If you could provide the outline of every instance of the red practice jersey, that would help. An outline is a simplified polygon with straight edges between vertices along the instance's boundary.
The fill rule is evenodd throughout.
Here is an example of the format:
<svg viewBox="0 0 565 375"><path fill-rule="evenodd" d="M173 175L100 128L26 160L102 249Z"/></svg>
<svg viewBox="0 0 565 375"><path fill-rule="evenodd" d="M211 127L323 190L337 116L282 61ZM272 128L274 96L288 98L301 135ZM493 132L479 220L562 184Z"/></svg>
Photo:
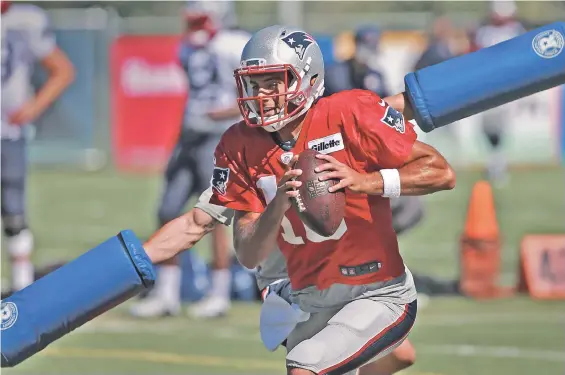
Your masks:
<svg viewBox="0 0 565 375"><path fill-rule="evenodd" d="M330 155L358 172L369 173L384 169L401 167L409 156L416 138L416 134L411 124L406 124L401 113L388 106L377 94L362 90L351 90L338 93L320 100L308 111L300 134L294 147L290 152L286 152L277 145L269 133L262 129L249 127L243 122L236 124L225 132L216 150L215 157L216 165L212 180L214 195L211 202L236 210L261 213L276 194L277 186L291 157L308 148ZM293 289L297 290L312 285L324 290L335 283L358 285L388 280L400 276L404 271L404 264L399 252L396 234L392 225L392 217L389 199L346 191L345 217L336 233L330 237L323 237L315 233L302 222L292 206L283 219L278 238L278 244L285 257Z"/></svg>

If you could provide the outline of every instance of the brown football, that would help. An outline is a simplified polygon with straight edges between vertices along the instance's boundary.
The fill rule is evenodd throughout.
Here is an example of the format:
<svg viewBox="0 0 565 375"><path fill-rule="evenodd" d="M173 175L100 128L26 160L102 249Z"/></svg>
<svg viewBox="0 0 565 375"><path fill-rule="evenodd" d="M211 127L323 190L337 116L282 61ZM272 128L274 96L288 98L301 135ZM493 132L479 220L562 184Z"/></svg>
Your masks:
<svg viewBox="0 0 565 375"><path fill-rule="evenodd" d="M328 188L338 183L340 180L332 180L320 181L318 178L326 172L317 173L313 170L319 165L326 163L326 161L318 159L314 156L320 153L314 150L309 149L300 153L294 169L302 169L302 175L296 179L303 183L298 190L300 195L293 202L302 221L311 229L321 236L328 237L334 234L343 220L345 208L345 194L343 190L332 193L328 191Z"/></svg>

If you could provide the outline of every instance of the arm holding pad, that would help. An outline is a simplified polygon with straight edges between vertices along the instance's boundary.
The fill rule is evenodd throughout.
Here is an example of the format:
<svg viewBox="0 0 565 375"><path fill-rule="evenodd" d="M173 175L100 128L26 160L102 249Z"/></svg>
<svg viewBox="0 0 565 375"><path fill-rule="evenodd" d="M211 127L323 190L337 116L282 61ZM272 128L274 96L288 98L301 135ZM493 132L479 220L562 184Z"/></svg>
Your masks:
<svg viewBox="0 0 565 375"><path fill-rule="evenodd" d="M419 127L426 132L470 116L521 98L565 83L565 55L564 48L565 22L555 22L493 46L468 54L405 75L405 89Z"/></svg>
<svg viewBox="0 0 565 375"><path fill-rule="evenodd" d="M155 280L154 268L141 243L132 231L126 230L111 238L60 268L38 280L31 285L2 301L1 367L12 367L43 349L49 344L96 317L152 286Z"/></svg>

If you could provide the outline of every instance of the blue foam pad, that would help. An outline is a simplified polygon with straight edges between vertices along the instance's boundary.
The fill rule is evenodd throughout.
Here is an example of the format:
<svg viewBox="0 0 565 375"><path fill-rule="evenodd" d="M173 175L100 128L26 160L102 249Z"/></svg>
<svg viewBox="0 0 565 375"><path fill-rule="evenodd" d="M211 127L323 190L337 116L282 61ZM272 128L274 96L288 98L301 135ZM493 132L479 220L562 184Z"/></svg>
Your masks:
<svg viewBox="0 0 565 375"><path fill-rule="evenodd" d="M38 280L31 285L2 301L1 367L12 367L33 355L51 343L99 315L136 295L154 284L155 274L152 264L139 240L132 231L126 230L102 243L60 268Z"/></svg>
<svg viewBox="0 0 565 375"><path fill-rule="evenodd" d="M555 22L499 44L434 65L406 75L405 80L406 93L415 113L415 118L420 128L426 132L489 109L565 83L565 55L564 48L565 22Z"/></svg>

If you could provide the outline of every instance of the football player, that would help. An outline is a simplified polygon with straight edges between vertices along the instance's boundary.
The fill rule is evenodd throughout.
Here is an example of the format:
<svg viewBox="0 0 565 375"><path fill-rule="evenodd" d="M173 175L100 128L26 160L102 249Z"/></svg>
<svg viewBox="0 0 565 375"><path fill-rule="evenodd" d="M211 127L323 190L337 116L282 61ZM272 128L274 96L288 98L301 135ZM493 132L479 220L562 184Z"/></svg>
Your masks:
<svg viewBox="0 0 565 375"><path fill-rule="evenodd" d="M6 248L10 256L12 274L11 281L11 289L15 291L23 289L34 281L34 271L31 259L34 243L33 235L28 226L26 204L27 146L25 126L32 124L64 91L74 80L74 68L64 52L58 48L46 14L43 10L33 5L12 3L8 1L1 1L1 82L2 88L1 107L1 213L4 233L6 237ZM31 85L34 64L38 62L48 72L48 79L35 94Z"/></svg>
<svg viewBox="0 0 565 375"><path fill-rule="evenodd" d="M158 219L160 226L179 216L190 198L203 192L210 184L211 172L213 168L213 153L222 133L232 124L241 118L236 103L237 92L232 73L239 65L239 59L242 50L249 37L246 32L230 29L235 15L232 2L220 1L188 1L184 11L186 28L179 50L179 61L187 75L189 84L189 98L185 109L182 130L165 172L165 183L158 210ZM193 316L205 318L222 315L229 309L231 286L230 264L231 260L231 243L225 229L220 226L212 232L212 254L213 264L211 289L208 296L188 310ZM176 256L160 265L155 286L147 298L132 307L131 312L136 317L150 317L179 314L181 304L181 271L179 260Z"/></svg>
<svg viewBox="0 0 565 375"><path fill-rule="evenodd" d="M480 115L483 131L491 148L491 154L487 164L486 174L489 180L493 183L495 187L503 186L508 182L507 164L503 149L502 148L507 121L512 115L511 109L514 104L511 103L506 105L500 106L484 112ZM494 45L508 40L522 34L526 31L525 27L516 19L517 4L513 1L501 1L497 0L491 2L490 18L474 32L473 39L473 49L476 50L490 47Z"/></svg>
<svg viewBox="0 0 565 375"><path fill-rule="evenodd" d="M261 30L254 34L243 50L240 67L235 73L239 94L238 103L244 120L225 131L215 153L216 164L212 180L213 195L211 203L234 209L234 242L239 261L248 268L255 268L278 245L285 257L292 289L290 299L309 315L308 319L297 324L286 340L288 374L339 374L352 373L365 363L383 358L402 343L412 328L416 317L416 292L410 271L404 265L392 223L389 198L404 195L422 195L453 188L456 175L447 162L435 149L416 140L416 132L404 117L412 118L412 111L403 93L383 99L372 92L361 90L346 91L318 100L324 90L324 62L319 46L313 38L302 30L276 25ZM325 162L315 172L326 172L318 179L321 185L329 178L341 180L328 191L346 190L345 218L333 236L323 237L307 227L290 207L301 183L295 179L303 172L291 168L298 154L308 148L321 150L320 160Z"/></svg>

